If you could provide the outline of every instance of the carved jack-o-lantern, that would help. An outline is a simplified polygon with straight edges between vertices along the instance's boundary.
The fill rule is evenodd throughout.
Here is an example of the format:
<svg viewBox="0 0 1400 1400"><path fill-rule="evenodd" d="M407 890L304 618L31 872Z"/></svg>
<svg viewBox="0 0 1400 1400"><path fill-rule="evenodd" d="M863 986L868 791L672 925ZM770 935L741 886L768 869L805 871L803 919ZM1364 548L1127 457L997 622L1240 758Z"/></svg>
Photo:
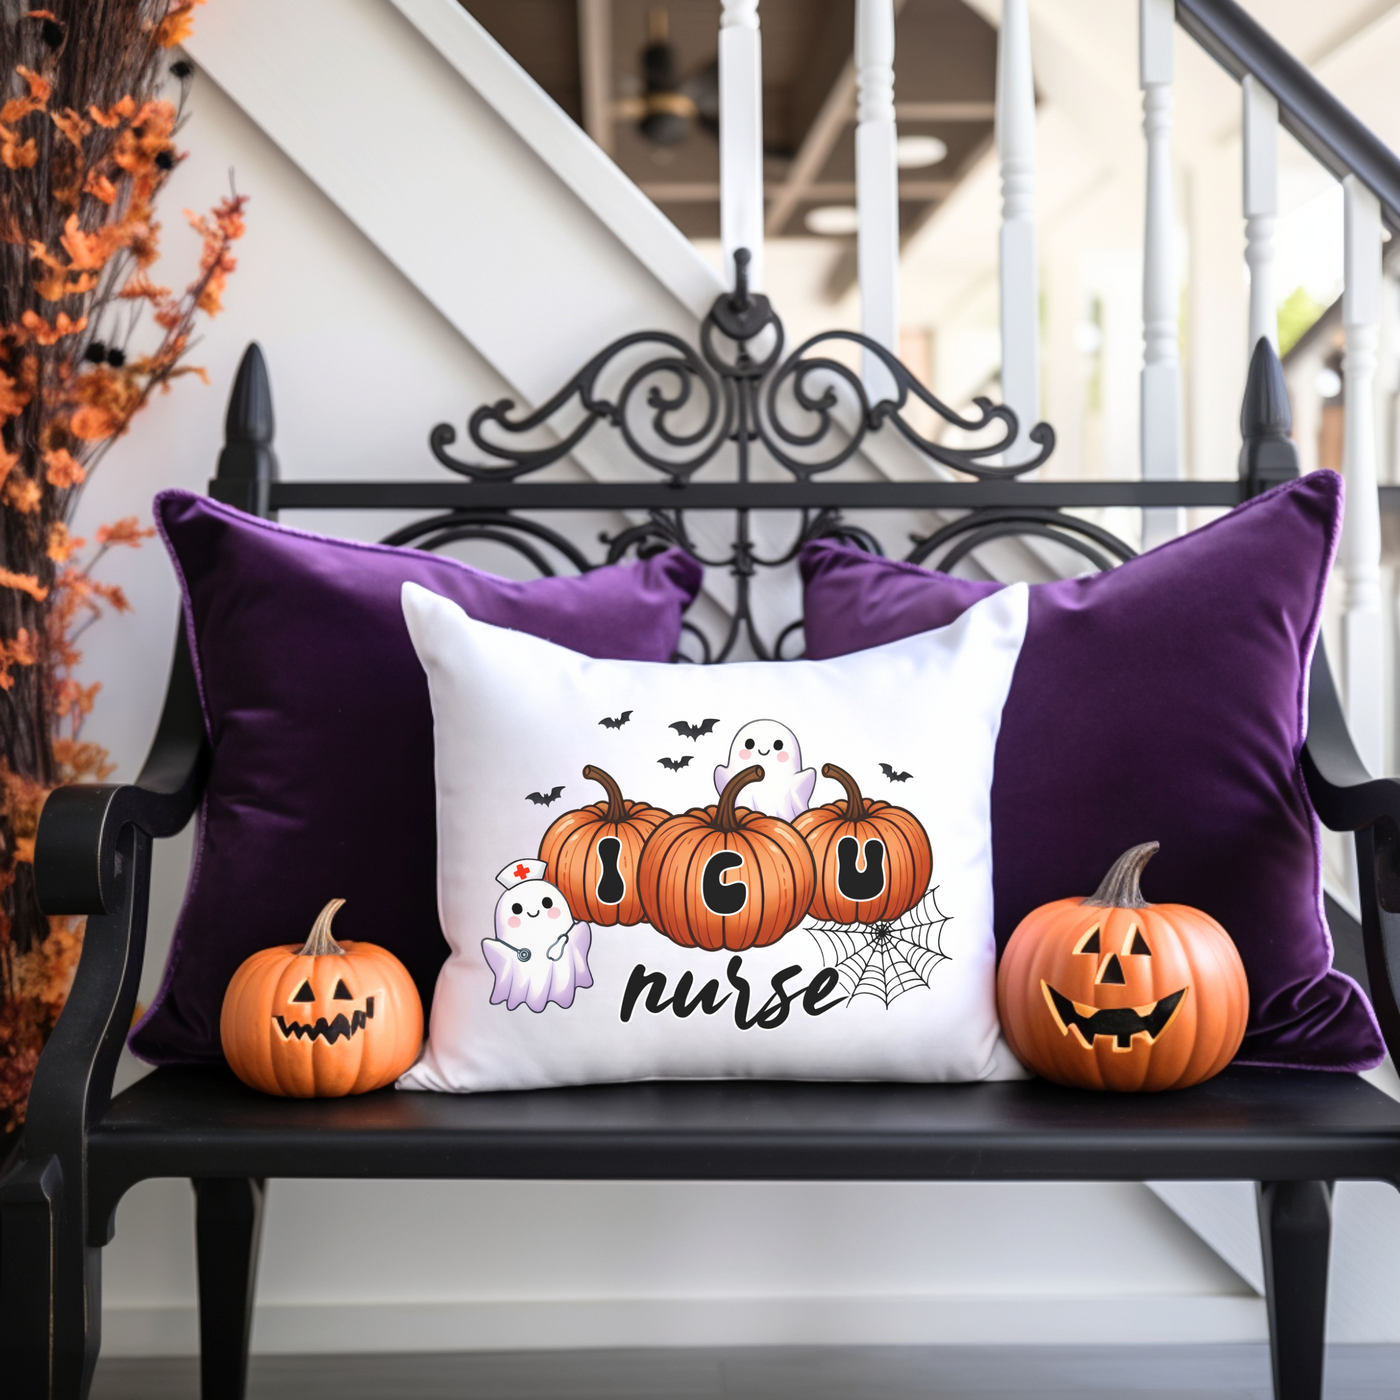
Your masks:
<svg viewBox="0 0 1400 1400"><path fill-rule="evenodd" d="M409 973L393 954L371 943L347 941L341 945L330 935L331 920L345 901L337 899L324 906L305 945L276 946L253 954L236 971L223 1001L220 1028L224 1053L233 1071L249 1086L270 1094L294 1097L338 1096L365 1092L388 1085L413 1064L422 1043L423 1020L421 1002Z"/></svg>
<svg viewBox="0 0 1400 1400"><path fill-rule="evenodd" d="M655 829L642 852L638 881L647 918L660 931L682 946L735 951L772 944L802 921L812 901L816 870L807 844L790 823L735 805L742 787L763 780L764 768L755 764L734 775L725 786L717 804L675 815Z"/></svg>
<svg viewBox="0 0 1400 1400"><path fill-rule="evenodd" d="M1159 845L1150 843L1130 849L1116 862L1093 897L1055 901L1030 913L1011 935L998 972L998 1002L1006 1040L1019 1059L1042 1076L1067 1085L1099 1089L1155 1091L1192 1085L1215 1075L1231 1061L1243 1040L1249 1004L1245 971L1232 941L1214 918L1189 906L1146 903L1138 887L1141 871Z"/></svg>
<svg viewBox="0 0 1400 1400"><path fill-rule="evenodd" d="M539 849L539 859L547 863L546 879L562 892L575 919L602 926L639 924L645 915L636 885L637 868L642 849L651 832L671 815L644 802L624 798L616 781L604 771L590 764L582 769L584 778L601 783L607 794L607 800L562 814L546 831Z"/></svg>

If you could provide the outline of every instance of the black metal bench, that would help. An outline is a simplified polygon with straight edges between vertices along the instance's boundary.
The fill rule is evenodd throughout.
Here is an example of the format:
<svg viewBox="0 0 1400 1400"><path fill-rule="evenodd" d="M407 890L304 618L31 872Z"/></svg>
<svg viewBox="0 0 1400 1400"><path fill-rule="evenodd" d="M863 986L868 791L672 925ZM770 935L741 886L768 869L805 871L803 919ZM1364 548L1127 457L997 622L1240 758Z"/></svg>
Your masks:
<svg viewBox="0 0 1400 1400"><path fill-rule="evenodd" d="M85 1395L99 1348L100 1260L122 1193L146 1177L188 1176L195 1183L203 1392L206 1399L243 1396L263 1187L266 1177L978 1180L1246 1179L1258 1182L1276 1395L1282 1400L1320 1400L1332 1182L1340 1178L1400 1181L1400 1106L1355 1075L1236 1069L1190 1091L1141 1098L1070 1091L1040 1081L947 1086L725 1082L649 1084L459 1097L384 1091L353 1099L298 1101L260 1097L224 1071L159 1069L112 1100L113 1074L135 1002L145 937L152 840L179 832L197 808L209 754L183 630L155 745L136 784L64 788L49 799L38 835L37 886L45 909L90 917L75 987L36 1074L26 1130L0 1186L0 1371L12 1400ZM743 634L764 654L749 604L754 570L793 559L759 559L748 514L755 509L800 511L799 539L830 534L876 546L843 510L966 511L917 540L910 557L945 563L1002 536L1028 534L1073 548L1101 568L1133 551L1099 526L1064 513L1065 506L1229 506L1296 472L1279 362L1263 341L1251 366L1238 482L1050 482L1018 480L1034 464L993 465L1016 429L1009 411L978 401L975 419L958 419L890 359L900 398L840 423L819 382L835 374L856 397L858 380L812 343L783 360L779 326L763 298L742 292L719 299L703 326L700 353L671 335L639 335L601 352L549 405L515 423L508 404L477 410L470 434L495 465L460 464L450 454L451 428L433 431L434 454L469 480L312 484L277 479L267 375L255 346L246 355L233 394L214 496L268 517L285 508L409 508L439 512L392 538L431 547L462 537L511 542L546 572L553 553L586 567L576 545L526 511L629 510L637 522L610 539L609 557L676 542L695 550L686 515L702 510L734 513L729 567L737 583L733 626L714 649L691 629L704 660L725 658ZM1388 1046L1400 1049L1395 963L1400 956L1400 782L1371 779L1355 754L1322 651L1312 677L1306 781L1324 823L1356 832L1363 912L1360 930L1334 909L1339 961L1368 980ZM517 481L562 457L598 422L620 429L647 385L651 427L625 438L662 481L615 484ZM871 481L828 477L871 433L894 431L968 480ZM922 398L946 418L1001 433L990 446L958 452L920 438L899 414L907 396ZM573 401L583 416L547 448L503 448L499 436L537 427ZM805 427L785 427L778 396L796 388L807 397ZM738 461L733 480L690 479L723 450ZM751 480L750 453L760 443L787 479ZM1053 433L1042 424L1031 435L1042 459L1053 449ZM600 386L621 365L624 390L611 402ZM657 357L629 378L625 366L649 347Z"/></svg>

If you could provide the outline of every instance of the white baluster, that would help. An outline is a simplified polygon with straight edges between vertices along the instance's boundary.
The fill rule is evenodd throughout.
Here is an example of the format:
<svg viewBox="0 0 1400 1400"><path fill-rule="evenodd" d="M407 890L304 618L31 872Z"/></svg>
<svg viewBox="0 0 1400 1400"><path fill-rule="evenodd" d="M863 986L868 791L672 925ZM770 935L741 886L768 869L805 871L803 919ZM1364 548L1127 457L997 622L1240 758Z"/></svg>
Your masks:
<svg viewBox="0 0 1400 1400"><path fill-rule="evenodd" d="M612 155L614 148L611 0L578 0L577 19L579 34L579 64L584 128L605 153Z"/></svg>
<svg viewBox="0 0 1400 1400"><path fill-rule="evenodd" d="M1146 192L1143 281L1144 361L1141 379L1141 469L1144 480L1170 480L1180 477L1180 386L1178 306L1174 245L1171 151L1174 20L1174 0L1140 0L1140 80L1142 88L1146 145ZM1143 512L1143 544L1147 549L1180 532L1180 511L1173 509L1156 509Z"/></svg>
<svg viewBox="0 0 1400 1400"><path fill-rule="evenodd" d="M1346 340L1344 359L1344 473L1346 481L1346 516L1339 550L1344 580L1343 610L1345 694L1348 723L1360 757L1375 775L1385 769L1384 687L1380 585L1381 529L1378 491L1375 384L1379 344L1382 236L1379 201L1353 174L1343 181L1345 212L1345 282L1342 313Z"/></svg>
<svg viewBox="0 0 1400 1400"><path fill-rule="evenodd" d="M858 217L858 266L863 334L897 355L899 326L898 297L899 222L894 91L895 18L893 0L858 0L855 39L857 105L856 157ZM894 380L876 356L864 352L864 383L872 403L894 395Z"/></svg>
<svg viewBox="0 0 1400 1400"><path fill-rule="evenodd" d="M1039 305L1035 218L1035 102L1027 0L1005 0L998 45L996 107L996 137L1002 185L1002 220L1000 232L1000 279L1003 401L1018 415L1018 440L1006 454L1007 462L1023 461L1036 451L1025 435L1040 417L1039 354Z"/></svg>
<svg viewBox="0 0 1400 1400"><path fill-rule="evenodd" d="M758 0L723 0L719 44L721 238L727 277L732 283L735 251L743 246L750 250L749 283L754 289L762 286L764 209L763 190L761 52Z"/></svg>
<svg viewBox="0 0 1400 1400"><path fill-rule="evenodd" d="M1246 243L1245 252L1250 288L1247 356L1251 356L1261 336L1268 339L1277 352L1277 303L1273 282L1274 234L1277 211L1278 129L1278 100L1251 75L1245 75L1242 87L1243 115L1243 195Z"/></svg>

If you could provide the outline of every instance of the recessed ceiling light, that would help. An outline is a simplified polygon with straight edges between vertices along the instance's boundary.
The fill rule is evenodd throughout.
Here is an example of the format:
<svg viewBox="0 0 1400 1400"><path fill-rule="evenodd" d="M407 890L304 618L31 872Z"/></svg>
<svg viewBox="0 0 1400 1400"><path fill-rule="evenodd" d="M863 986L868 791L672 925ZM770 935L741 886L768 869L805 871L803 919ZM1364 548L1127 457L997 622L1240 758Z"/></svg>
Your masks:
<svg viewBox="0 0 1400 1400"><path fill-rule="evenodd" d="M938 164L946 158L948 151L946 143L933 135L904 135L897 139L896 146L897 165L902 169L922 168Z"/></svg>
<svg viewBox="0 0 1400 1400"><path fill-rule="evenodd" d="M805 225L810 232L821 235L831 236L852 234L858 230L859 222L857 209L853 206L845 205L832 205L813 208L805 216Z"/></svg>

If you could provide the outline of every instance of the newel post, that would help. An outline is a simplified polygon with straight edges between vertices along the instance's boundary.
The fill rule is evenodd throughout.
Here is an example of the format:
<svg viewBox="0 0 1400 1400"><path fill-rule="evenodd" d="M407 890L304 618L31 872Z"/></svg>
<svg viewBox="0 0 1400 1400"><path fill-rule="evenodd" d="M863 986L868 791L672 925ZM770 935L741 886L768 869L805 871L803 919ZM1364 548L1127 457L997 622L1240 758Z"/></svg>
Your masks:
<svg viewBox="0 0 1400 1400"><path fill-rule="evenodd" d="M1018 438L1005 456L1010 464L1028 459L1036 450L1027 433L1040 419L1039 348L1039 299L1035 218L1035 98L1027 0L1005 0L998 42L995 127L1002 191L1002 217L999 243L1003 401L1018 415Z"/></svg>
<svg viewBox="0 0 1400 1400"><path fill-rule="evenodd" d="M1375 386L1379 344L1382 236L1379 199L1352 174L1344 178L1345 242L1343 321L1345 331L1344 376L1344 475L1346 483L1346 512L1339 553L1345 585L1343 600L1345 696L1348 724L1359 754L1372 773L1384 773L1386 761L1381 597L1380 592L1381 528L1378 490Z"/></svg>
<svg viewBox="0 0 1400 1400"><path fill-rule="evenodd" d="M857 94L856 161L858 222L858 269L863 333L893 354L898 355L898 286L899 224L894 89L895 21L893 0L858 0L854 51ZM864 381L871 403L894 395L894 381L877 357L867 351L864 356Z"/></svg>
<svg viewBox="0 0 1400 1400"><path fill-rule="evenodd" d="M1171 480L1181 477L1179 426L1180 412L1179 331L1174 243L1171 150L1175 9L1174 0L1140 0L1140 71L1146 144L1146 179L1143 284L1144 359L1141 377L1141 473L1144 480ZM1144 511L1143 546L1149 548L1180 533L1180 511L1167 509Z"/></svg>
<svg viewBox="0 0 1400 1400"><path fill-rule="evenodd" d="M215 499L266 519L276 518L270 502L270 484L279 477L278 464L273 450L274 422L270 383L265 360L259 345L253 341L244 352L230 396L225 425L225 444L219 456L215 478L210 483L209 494Z"/></svg>
<svg viewBox="0 0 1400 1400"><path fill-rule="evenodd" d="M761 51L758 0L723 0L718 45L720 113L720 179L721 237L726 275L732 276L735 251L746 247L750 253L748 279L751 289L760 290L763 281L764 219Z"/></svg>
<svg viewBox="0 0 1400 1400"><path fill-rule="evenodd" d="M1291 409L1281 364L1274 347L1267 336L1260 335L1251 358L1241 412L1242 445L1239 462L1239 477L1247 483L1247 496L1252 497L1299 475L1298 451L1291 437L1292 425Z"/></svg>

